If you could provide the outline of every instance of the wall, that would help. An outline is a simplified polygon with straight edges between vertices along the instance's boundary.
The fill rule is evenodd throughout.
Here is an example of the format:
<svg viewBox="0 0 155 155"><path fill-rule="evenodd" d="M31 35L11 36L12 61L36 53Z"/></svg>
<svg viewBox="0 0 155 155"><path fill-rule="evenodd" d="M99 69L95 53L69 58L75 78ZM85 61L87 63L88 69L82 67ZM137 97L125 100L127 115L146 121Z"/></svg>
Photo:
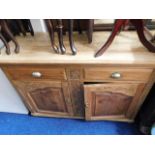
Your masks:
<svg viewBox="0 0 155 155"><path fill-rule="evenodd" d="M15 113L28 114L28 111L18 94L9 81L0 68L0 112L10 112ZM34 32L46 32L46 28L43 20L37 19L31 19L31 22L34 29Z"/></svg>
<svg viewBox="0 0 155 155"><path fill-rule="evenodd" d="M28 112L28 111L24 105L21 99L9 81L4 74L0 68L0 112L9 112L18 113L27 114Z"/></svg>
<svg viewBox="0 0 155 155"><path fill-rule="evenodd" d="M35 32L46 32L47 30L45 25L44 20L40 19L31 19L31 21L33 28Z"/></svg>

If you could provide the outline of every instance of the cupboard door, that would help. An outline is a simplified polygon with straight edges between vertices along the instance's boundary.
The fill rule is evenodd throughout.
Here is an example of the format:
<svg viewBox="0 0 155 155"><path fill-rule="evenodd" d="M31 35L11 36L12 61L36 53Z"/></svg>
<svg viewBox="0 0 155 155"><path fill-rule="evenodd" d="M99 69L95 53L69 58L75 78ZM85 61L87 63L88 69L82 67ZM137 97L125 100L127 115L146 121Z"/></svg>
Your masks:
<svg viewBox="0 0 155 155"><path fill-rule="evenodd" d="M14 81L14 83L17 88L21 94L28 104L28 106L32 114L37 115L43 115L43 114L51 116L72 116L73 114L72 106L71 103L70 96L68 88L68 83L66 82L58 82L52 81L54 82L48 81L37 81L29 82L31 81L25 82Z"/></svg>
<svg viewBox="0 0 155 155"><path fill-rule="evenodd" d="M97 120L108 119L106 120L132 121L137 107L138 103L137 103L144 87L144 84L121 84L123 83L116 84L110 83L106 83L104 84L92 84L84 85L85 105L85 110L86 120Z"/></svg>

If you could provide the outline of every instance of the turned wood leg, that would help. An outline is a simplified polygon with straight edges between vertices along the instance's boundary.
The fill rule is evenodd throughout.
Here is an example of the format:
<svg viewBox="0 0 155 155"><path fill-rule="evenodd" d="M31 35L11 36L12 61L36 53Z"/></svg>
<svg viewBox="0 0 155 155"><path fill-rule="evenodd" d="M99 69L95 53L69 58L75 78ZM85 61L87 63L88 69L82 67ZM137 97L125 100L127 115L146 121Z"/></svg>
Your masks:
<svg viewBox="0 0 155 155"><path fill-rule="evenodd" d="M94 20L93 19L89 19L88 22L88 33L87 31L88 35L87 33L88 37L88 43L91 43L92 41L93 34Z"/></svg>
<svg viewBox="0 0 155 155"><path fill-rule="evenodd" d="M18 53L19 53L19 48L20 50L19 45L15 38L9 29L5 21L6 20L1 20L2 28L3 30L4 28L4 32L6 32L10 39L14 42L15 46L15 52Z"/></svg>
<svg viewBox="0 0 155 155"><path fill-rule="evenodd" d="M62 54L64 54L66 51L65 47L63 43L63 28L62 19L58 19L57 22L58 25L57 26L58 38L59 42L59 46Z"/></svg>
<svg viewBox="0 0 155 155"><path fill-rule="evenodd" d="M55 52L58 53L59 53L59 50L55 43L54 34L54 30L52 22L50 19L46 19L46 21L45 19L47 27L49 34L50 38L52 47Z"/></svg>
<svg viewBox="0 0 155 155"><path fill-rule="evenodd" d="M73 19L69 19L68 21L69 27L69 39L70 45L72 52L73 55L76 55L77 52L74 44L73 37L73 27L74 23Z"/></svg>
<svg viewBox="0 0 155 155"><path fill-rule="evenodd" d="M106 42L95 55L95 57L101 56L111 44L113 41L118 32L121 30L122 26L124 26L126 22L126 20L122 19L124 20L120 19L118 20L116 20L114 26L113 30L110 36Z"/></svg>
<svg viewBox="0 0 155 155"><path fill-rule="evenodd" d="M155 52L155 47L152 42L147 40L144 34L144 25L143 20L139 19L138 20L134 19L132 19L130 20L133 25L135 26L139 39L144 46L151 52Z"/></svg>
<svg viewBox="0 0 155 155"><path fill-rule="evenodd" d="M21 20L20 19L16 19L16 21L19 27L21 32L22 32L23 36L26 36L26 31Z"/></svg>
<svg viewBox="0 0 155 155"><path fill-rule="evenodd" d="M6 52L9 56L10 52L10 46L9 45L1 33L0 34L0 38L4 44L4 45L6 48Z"/></svg>

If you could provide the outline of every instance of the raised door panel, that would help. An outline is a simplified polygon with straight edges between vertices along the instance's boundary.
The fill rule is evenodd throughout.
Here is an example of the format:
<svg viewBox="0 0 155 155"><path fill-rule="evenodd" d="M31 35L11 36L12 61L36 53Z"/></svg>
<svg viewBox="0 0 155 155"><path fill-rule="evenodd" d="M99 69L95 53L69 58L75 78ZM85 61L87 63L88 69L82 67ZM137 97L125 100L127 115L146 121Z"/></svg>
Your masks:
<svg viewBox="0 0 155 155"><path fill-rule="evenodd" d="M50 111L63 112L67 112L67 110L64 98L63 93L61 88L47 88L49 87L41 89L36 89L32 91L30 91L27 93L29 97L35 105L36 107L39 111L43 110Z"/></svg>
<svg viewBox="0 0 155 155"><path fill-rule="evenodd" d="M31 110L32 114L36 115L38 114L43 115L43 114L51 116L72 116L73 114L72 106L69 92L68 87L68 83L64 82L52 82L48 81L42 82L21 82L15 81L14 83L19 91L22 95L28 105L29 108L30 106L30 112Z"/></svg>
<svg viewBox="0 0 155 155"><path fill-rule="evenodd" d="M86 119L89 120L100 120L104 119L117 120L124 120L124 121L128 120L132 120L134 110L144 87L144 85L138 84L118 84L106 83L104 84L98 84L86 85L84 86L85 98L85 107L86 105L85 111Z"/></svg>

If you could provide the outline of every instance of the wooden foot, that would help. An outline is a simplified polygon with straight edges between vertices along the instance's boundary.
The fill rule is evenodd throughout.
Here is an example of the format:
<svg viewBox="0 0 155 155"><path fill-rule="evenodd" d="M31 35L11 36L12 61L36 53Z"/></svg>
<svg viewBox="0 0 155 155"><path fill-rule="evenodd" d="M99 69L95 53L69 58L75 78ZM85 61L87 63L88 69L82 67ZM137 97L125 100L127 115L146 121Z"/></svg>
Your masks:
<svg viewBox="0 0 155 155"><path fill-rule="evenodd" d="M63 28L62 19L58 19L57 22L57 27L58 37L60 50L62 54L65 54L66 50L64 45L63 42Z"/></svg>
<svg viewBox="0 0 155 155"><path fill-rule="evenodd" d="M68 21L69 29L69 39L70 45L72 52L73 55L76 55L77 51L74 44L73 37L73 27L74 23L73 19L69 19Z"/></svg>
<svg viewBox="0 0 155 155"><path fill-rule="evenodd" d="M56 44L55 45L54 34L54 30L52 20L48 19L45 20L47 26L47 30L48 29L51 42L52 47L55 52L58 53L59 53L59 50Z"/></svg>

